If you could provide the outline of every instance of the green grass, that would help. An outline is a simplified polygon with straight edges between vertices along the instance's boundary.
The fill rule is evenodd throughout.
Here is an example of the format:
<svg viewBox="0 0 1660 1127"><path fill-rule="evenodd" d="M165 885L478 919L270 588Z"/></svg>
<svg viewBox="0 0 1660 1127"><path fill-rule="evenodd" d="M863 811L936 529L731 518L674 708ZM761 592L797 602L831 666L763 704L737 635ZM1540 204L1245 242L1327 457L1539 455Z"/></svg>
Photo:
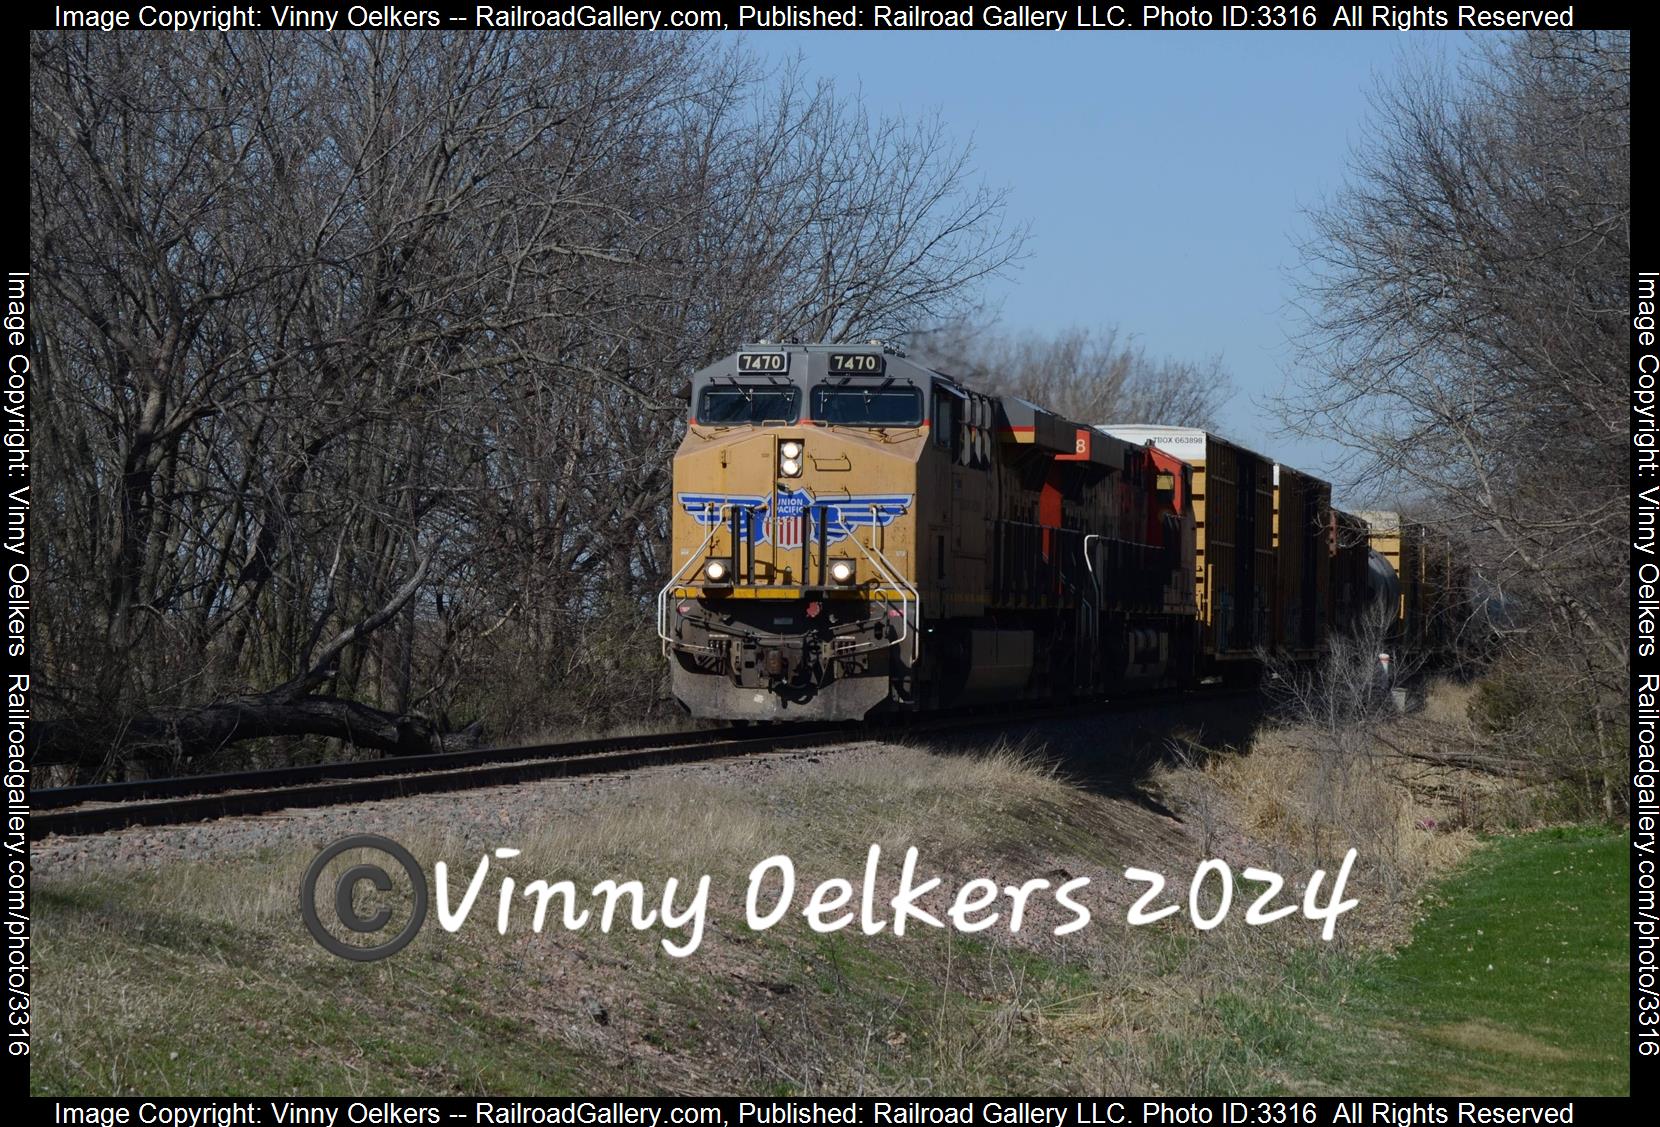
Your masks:
<svg viewBox="0 0 1660 1127"><path fill-rule="evenodd" d="M1388 1095L1435 1094L1624 1094L1630 1092L1626 918L1629 856L1622 836L1603 828L1550 830L1493 840L1427 899L1430 911L1398 954L1318 960L1293 969L1284 989L1272 998L1231 997L1221 1004L1226 1037L1217 1049L1267 1065L1265 1089Z"/></svg>

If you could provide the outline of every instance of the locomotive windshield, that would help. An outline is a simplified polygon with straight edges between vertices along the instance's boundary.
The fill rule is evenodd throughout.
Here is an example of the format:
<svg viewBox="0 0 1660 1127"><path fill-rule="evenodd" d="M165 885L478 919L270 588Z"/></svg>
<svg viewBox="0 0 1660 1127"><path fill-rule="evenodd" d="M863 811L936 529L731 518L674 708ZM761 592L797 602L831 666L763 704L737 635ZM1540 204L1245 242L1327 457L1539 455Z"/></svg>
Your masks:
<svg viewBox="0 0 1660 1127"><path fill-rule="evenodd" d="M868 427L918 427L923 419L922 393L916 387L902 386L867 387L820 384L812 390L811 417L821 423Z"/></svg>
<svg viewBox="0 0 1660 1127"><path fill-rule="evenodd" d="M744 386L739 385L704 387L699 399L696 421L704 425L725 426L760 424L766 422L796 423L799 418L799 389L789 385Z"/></svg>

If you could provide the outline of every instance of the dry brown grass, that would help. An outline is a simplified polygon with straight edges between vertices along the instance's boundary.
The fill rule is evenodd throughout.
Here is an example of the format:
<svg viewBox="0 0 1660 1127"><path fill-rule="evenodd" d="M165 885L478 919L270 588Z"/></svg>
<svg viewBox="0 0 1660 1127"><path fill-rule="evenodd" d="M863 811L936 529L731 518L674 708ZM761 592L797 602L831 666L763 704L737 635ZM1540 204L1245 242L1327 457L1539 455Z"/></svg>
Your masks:
<svg viewBox="0 0 1660 1127"><path fill-rule="evenodd" d="M1335 731L1307 724L1285 724L1260 730L1247 753L1189 753L1155 779L1198 824L1224 826L1244 835L1288 869L1327 864L1351 847L1357 850L1357 876L1383 896L1389 911L1364 913L1374 924L1370 939L1388 943L1403 941L1415 917L1410 908L1427 884L1464 860L1477 845L1479 834L1509 822L1519 799L1515 782L1437 761L1450 745L1467 744L1469 686L1444 680L1431 684L1423 709L1414 715L1351 730Z"/></svg>
<svg viewBox="0 0 1660 1127"><path fill-rule="evenodd" d="M1237 805L1239 826L1250 835L1307 856L1329 856L1353 847L1395 870L1394 879L1402 886L1412 887L1459 862L1475 844L1474 835L1462 828L1448 829L1455 811L1438 795L1437 776L1445 785L1457 772L1411 764L1381 754L1342 760L1320 745L1319 734L1303 729L1275 729L1259 735L1249 754L1219 759L1207 773L1211 781Z"/></svg>
<svg viewBox="0 0 1660 1127"><path fill-rule="evenodd" d="M1470 707L1477 695L1477 682L1463 681L1443 677L1434 679L1427 688L1421 715L1427 720L1449 729L1460 730L1467 729L1470 717Z"/></svg>
<svg viewBox="0 0 1660 1127"><path fill-rule="evenodd" d="M298 924L293 893L314 849L168 868L138 881L104 874L46 880L38 931L38 1090L183 1092L251 1088L322 1091L769 1091L897 1093L1259 1090L1278 1081L1268 1054L1217 1054L1203 1048L1228 1035L1217 1008L1243 989L1295 997L1291 955L1398 938L1418 889L1469 851L1474 834L1444 827L1462 778L1387 756L1335 757L1312 730L1266 732L1248 755L1224 754L1158 775L1177 820L1152 805L1104 797L1069 784L1035 748L1004 744L982 754L939 754L890 744L825 758L810 769L742 774L645 773L590 807L501 833L494 826L413 824L392 833L427 866L444 857L461 887L484 849L507 844L523 850L512 870L552 880L642 879L650 900L666 877L714 877L705 943L689 960L669 960L658 944L664 932L529 930L528 911L518 911L505 939L493 929L497 869L459 934L429 927L410 949L385 963L350 967L319 950ZM1061 873L1094 877L1094 923L1070 937L1052 937L1049 917L1035 907L1023 932L813 935L797 917L760 936L742 927L744 878L759 859L784 851L796 861L799 906L812 883L834 875L858 880L870 843L884 850L879 900L891 895L897 857L913 844L948 890L977 875L1009 880ZM1296 886L1315 867L1332 868L1351 843L1363 856L1350 888L1364 900L1329 947L1305 921L1246 928L1240 906L1219 929L1199 935L1181 915L1155 927L1125 927L1126 891L1108 891L1128 864L1169 874L1166 902L1182 900L1198 858L1272 867Z"/></svg>

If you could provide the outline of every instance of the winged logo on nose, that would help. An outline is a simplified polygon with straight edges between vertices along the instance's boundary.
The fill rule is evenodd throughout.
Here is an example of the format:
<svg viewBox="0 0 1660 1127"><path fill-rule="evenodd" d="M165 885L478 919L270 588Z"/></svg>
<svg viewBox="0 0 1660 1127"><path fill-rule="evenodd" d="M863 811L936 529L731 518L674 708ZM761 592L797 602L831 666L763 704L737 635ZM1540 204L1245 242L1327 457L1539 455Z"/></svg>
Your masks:
<svg viewBox="0 0 1660 1127"><path fill-rule="evenodd" d="M822 510L827 542L832 544L849 537L858 527L886 527L909 509L915 494L865 494L815 498L806 489L780 492L774 496L678 493L677 502L700 526L708 527L729 519L733 512L752 514L755 543L773 542L782 548L799 548L805 537L814 534Z"/></svg>

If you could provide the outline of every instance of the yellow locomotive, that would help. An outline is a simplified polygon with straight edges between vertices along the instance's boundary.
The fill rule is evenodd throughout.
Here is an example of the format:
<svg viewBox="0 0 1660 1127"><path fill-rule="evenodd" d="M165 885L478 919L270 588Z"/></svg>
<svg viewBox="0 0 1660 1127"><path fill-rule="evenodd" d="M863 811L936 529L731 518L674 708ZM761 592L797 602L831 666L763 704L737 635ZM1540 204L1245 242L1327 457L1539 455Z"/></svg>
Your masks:
<svg viewBox="0 0 1660 1127"><path fill-rule="evenodd" d="M922 709L999 699L1098 695L1124 685L1188 681L1200 670L1192 469L1165 449L1069 421L1021 399L983 395L882 345L749 345L694 374L687 432L674 462L670 579L659 594L658 625L676 697L696 717L762 721L858 719L878 710Z"/></svg>

